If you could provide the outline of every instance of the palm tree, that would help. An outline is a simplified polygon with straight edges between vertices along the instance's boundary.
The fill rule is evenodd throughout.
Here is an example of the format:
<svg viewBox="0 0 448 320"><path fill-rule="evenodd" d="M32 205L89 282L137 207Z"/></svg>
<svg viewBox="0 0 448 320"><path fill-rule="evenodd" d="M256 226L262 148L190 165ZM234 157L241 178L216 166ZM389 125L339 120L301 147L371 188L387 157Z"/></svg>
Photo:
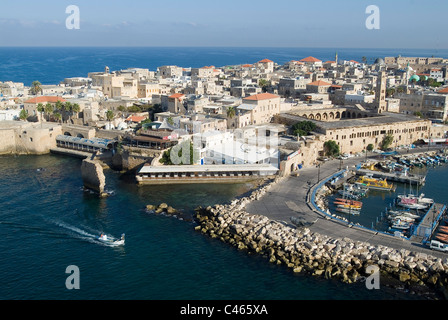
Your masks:
<svg viewBox="0 0 448 320"><path fill-rule="evenodd" d="M71 110L74 115L76 115L76 117L77 119L80 111L80 107L79 104L75 103L72 105L72 109Z"/></svg>
<svg viewBox="0 0 448 320"><path fill-rule="evenodd" d="M62 116L60 112L57 110L55 110L53 114L54 117L57 122L60 122L62 120Z"/></svg>
<svg viewBox="0 0 448 320"><path fill-rule="evenodd" d="M106 117L107 121L109 121L110 127L111 129L111 121L114 119L115 115L113 112L114 111L108 110L106 113Z"/></svg>
<svg viewBox="0 0 448 320"><path fill-rule="evenodd" d="M54 109L54 107L51 103L47 103L45 106L45 113L47 117L47 120L50 120L49 116L53 113Z"/></svg>
<svg viewBox="0 0 448 320"><path fill-rule="evenodd" d="M235 108L231 106L231 108L230 106L227 110L227 117L231 119L232 119L234 116L235 118L236 112Z"/></svg>
<svg viewBox="0 0 448 320"><path fill-rule="evenodd" d="M68 102L65 102L65 104L63 104L63 108L66 114L68 113L68 122L71 122L72 107L72 103Z"/></svg>
<svg viewBox="0 0 448 320"><path fill-rule="evenodd" d="M35 95L36 95L40 92L43 92L41 85L42 84L38 81L33 81L31 87L30 92Z"/></svg>
<svg viewBox="0 0 448 320"><path fill-rule="evenodd" d="M40 112L41 115L40 120L41 124L42 124L43 116L44 110L45 112L45 106L41 103L40 102L37 106L37 111Z"/></svg>

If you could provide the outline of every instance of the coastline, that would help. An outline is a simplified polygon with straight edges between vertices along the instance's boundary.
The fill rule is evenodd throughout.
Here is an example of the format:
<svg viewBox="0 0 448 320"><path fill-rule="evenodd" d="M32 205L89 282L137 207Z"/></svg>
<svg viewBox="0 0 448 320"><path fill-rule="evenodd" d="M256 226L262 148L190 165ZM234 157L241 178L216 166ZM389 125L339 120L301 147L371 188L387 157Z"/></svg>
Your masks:
<svg viewBox="0 0 448 320"><path fill-rule="evenodd" d="M348 236L340 237L316 231L313 222L298 219L290 221L304 222L302 225L284 221L261 214L249 213L245 207L262 199L269 201L271 189L285 183L288 178L276 178L255 191L249 196L236 200L226 205L219 205L196 209L195 220L198 224L195 229L203 234L221 241L245 251L263 256L271 263L285 266L296 273L303 273L328 279L337 279L350 285L371 275L368 271L370 266L379 266L382 282L397 289L402 288L425 295L433 295L448 299L446 288L448 284L448 259L416 250L404 245L400 248L370 241L360 241ZM374 230L370 231L359 229L349 224L342 227L352 232L371 232L370 238L377 237ZM320 219L335 226L342 223L322 217ZM314 185L307 193L307 204L312 211L309 194ZM390 241L404 242L390 235Z"/></svg>

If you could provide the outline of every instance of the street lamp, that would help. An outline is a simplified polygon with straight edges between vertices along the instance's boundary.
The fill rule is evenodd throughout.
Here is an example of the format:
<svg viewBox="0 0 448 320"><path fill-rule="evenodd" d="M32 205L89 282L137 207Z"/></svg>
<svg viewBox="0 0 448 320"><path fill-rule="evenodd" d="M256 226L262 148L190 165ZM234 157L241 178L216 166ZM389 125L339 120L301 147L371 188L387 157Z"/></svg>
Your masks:
<svg viewBox="0 0 448 320"><path fill-rule="evenodd" d="M316 166L318 169L318 184L320 181L320 173L321 163L317 163L319 164Z"/></svg>

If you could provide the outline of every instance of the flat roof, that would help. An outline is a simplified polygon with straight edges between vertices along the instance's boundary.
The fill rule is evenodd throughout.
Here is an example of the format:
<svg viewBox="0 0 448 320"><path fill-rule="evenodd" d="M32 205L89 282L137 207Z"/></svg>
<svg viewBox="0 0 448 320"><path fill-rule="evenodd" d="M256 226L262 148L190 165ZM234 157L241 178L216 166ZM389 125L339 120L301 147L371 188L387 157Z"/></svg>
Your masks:
<svg viewBox="0 0 448 320"><path fill-rule="evenodd" d="M189 165L167 166L144 166L139 172L139 174L160 173L171 173L182 172L186 173L203 172L205 173L210 172L210 173L217 172L231 172L252 171L277 172L279 169L269 164L246 164L240 165L237 164L233 165Z"/></svg>
<svg viewBox="0 0 448 320"><path fill-rule="evenodd" d="M419 117L414 116L396 113L381 113L383 114L374 117L356 118L346 119L337 121L327 122L314 120L310 119L305 120L313 122L319 127L328 130L340 129L354 127L367 127L385 125L393 124L403 122L427 122L428 120L417 118ZM302 121L306 118L299 117L301 116L286 113L282 115L292 119L297 118L297 121ZM357 112L362 110L353 110L353 112ZM346 111L350 112L349 110Z"/></svg>

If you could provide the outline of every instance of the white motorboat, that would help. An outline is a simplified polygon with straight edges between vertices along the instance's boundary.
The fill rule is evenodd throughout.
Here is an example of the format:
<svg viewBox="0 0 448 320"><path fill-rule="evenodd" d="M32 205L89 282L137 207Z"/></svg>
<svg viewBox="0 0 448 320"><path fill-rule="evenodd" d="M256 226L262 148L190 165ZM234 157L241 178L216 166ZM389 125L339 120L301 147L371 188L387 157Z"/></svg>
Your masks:
<svg viewBox="0 0 448 320"><path fill-rule="evenodd" d="M119 239L109 236L105 234L101 234L98 238L99 241L106 243L110 245L117 246L121 246L125 244L125 234L122 234L121 238Z"/></svg>
<svg viewBox="0 0 448 320"><path fill-rule="evenodd" d="M408 217L410 218L417 219L421 218L421 216L410 212L411 211L395 210L391 210L387 212L393 217L402 216Z"/></svg>

